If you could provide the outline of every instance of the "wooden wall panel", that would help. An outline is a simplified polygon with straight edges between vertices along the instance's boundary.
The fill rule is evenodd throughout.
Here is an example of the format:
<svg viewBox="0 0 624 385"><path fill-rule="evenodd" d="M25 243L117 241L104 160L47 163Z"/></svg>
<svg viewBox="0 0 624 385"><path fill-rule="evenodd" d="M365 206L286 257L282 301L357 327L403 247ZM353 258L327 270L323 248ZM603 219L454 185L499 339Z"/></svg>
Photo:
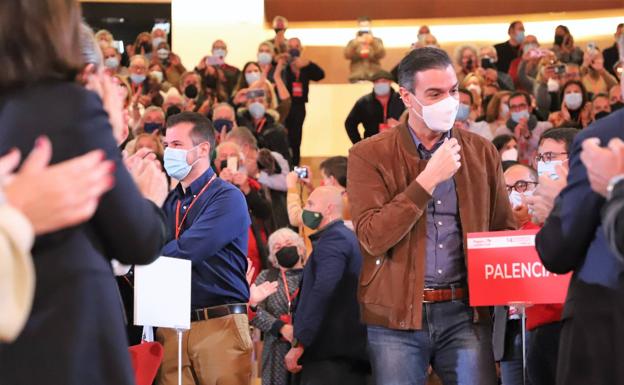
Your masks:
<svg viewBox="0 0 624 385"><path fill-rule="evenodd" d="M620 8L624 7L624 0L534 0L512 1L490 0L265 0L265 12L266 20L271 21L275 15L282 15L294 22L325 21L354 20L359 16L368 16L374 19L414 19L512 15L534 13L585 11Z"/></svg>

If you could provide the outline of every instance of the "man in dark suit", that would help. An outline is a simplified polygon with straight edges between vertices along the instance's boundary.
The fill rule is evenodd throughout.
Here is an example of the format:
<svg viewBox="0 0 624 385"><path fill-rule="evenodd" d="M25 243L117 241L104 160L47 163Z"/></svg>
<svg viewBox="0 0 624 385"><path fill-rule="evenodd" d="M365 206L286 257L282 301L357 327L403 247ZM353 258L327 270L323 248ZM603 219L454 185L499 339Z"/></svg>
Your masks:
<svg viewBox="0 0 624 385"><path fill-rule="evenodd" d="M293 346L286 357L286 365L289 371L294 372L302 370L301 385L326 384L360 385L365 383L368 361L366 351L366 328L360 321L360 314L357 299L358 280L362 259L357 239L354 233L345 227L342 217L342 193L334 187L319 187L310 195L302 215L303 224L312 229L319 230L309 238L313 241L313 250L304 269L300 293L294 314L294 337Z"/></svg>
<svg viewBox="0 0 624 385"><path fill-rule="evenodd" d="M604 64L604 68L608 70L612 75L618 77L614 69L614 65L619 61L620 54L619 56L618 41L622 34L624 27L624 23L620 23L617 27L615 35L615 43L611 47L607 48L603 51Z"/></svg>
<svg viewBox="0 0 624 385"><path fill-rule="evenodd" d="M536 248L544 265L551 271L560 274L574 271L562 317L563 322L557 372L557 384L614 384L623 381L616 369L620 367L618 352L624 344L624 335L615 315L622 313L622 301L618 292L622 286L619 279L624 267L610 249L604 233L600 212L605 203L604 197L592 190L587 170L582 159L587 163L585 154L581 155L582 148L594 149L597 143L607 144L612 138L624 138L624 111L619 111L597 121L578 135L574 142L570 156L570 168L567 185L556 200L554 208L536 238ZM604 167L612 167L608 164L600 165Z"/></svg>
<svg viewBox="0 0 624 385"><path fill-rule="evenodd" d="M581 158L588 171L588 178L594 191L606 198L607 202L602 211L602 216L607 239L614 253L622 260L624 253L624 229L622 225L624 218L624 143L617 137L608 142L608 148L602 148L594 141L585 141Z"/></svg>

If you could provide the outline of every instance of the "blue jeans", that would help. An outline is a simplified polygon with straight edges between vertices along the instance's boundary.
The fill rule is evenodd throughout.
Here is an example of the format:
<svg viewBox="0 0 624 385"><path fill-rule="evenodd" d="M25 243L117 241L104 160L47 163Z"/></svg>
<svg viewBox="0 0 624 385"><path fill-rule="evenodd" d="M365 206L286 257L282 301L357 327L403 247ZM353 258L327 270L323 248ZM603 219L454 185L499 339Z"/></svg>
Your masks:
<svg viewBox="0 0 624 385"><path fill-rule="evenodd" d="M473 324L473 311L464 300L431 304L423 304L423 322L421 330L395 330L377 326L368 326L368 339L373 372L377 384L390 385L422 385L426 383L428 368L430 364L445 385L496 385L497 381L491 341L491 324L487 323Z"/></svg>
<svg viewBox="0 0 624 385"><path fill-rule="evenodd" d="M532 385L527 374L526 383L523 382L523 364L521 322L519 319L514 321L507 321L505 336L505 352L503 358L500 362L502 385ZM527 356L528 357L530 334L527 330L526 336Z"/></svg>

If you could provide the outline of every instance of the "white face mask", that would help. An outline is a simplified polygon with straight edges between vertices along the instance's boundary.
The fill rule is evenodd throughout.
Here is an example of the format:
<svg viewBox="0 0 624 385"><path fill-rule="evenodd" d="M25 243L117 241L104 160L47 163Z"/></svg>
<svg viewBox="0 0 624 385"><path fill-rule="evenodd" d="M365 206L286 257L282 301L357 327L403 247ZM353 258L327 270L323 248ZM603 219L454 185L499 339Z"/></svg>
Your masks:
<svg viewBox="0 0 624 385"><path fill-rule="evenodd" d="M549 162L539 161L537 167L538 174L541 178L542 175L547 175L553 180L560 179L556 171L556 166L564 164L562 160L553 160Z"/></svg>
<svg viewBox="0 0 624 385"><path fill-rule="evenodd" d="M523 204L522 199L533 195L533 191L525 191L524 193L520 193L515 190L511 190L513 191L509 194L510 205L511 203L512 208L515 208L522 205Z"/></svg>
<svg viewBox="0 0 624 385"><path fill-rule="evenodd" d="M570 92L572 93L565 94L564 97L564 101L567 107L572 110L577 110L581 107L583 100L582 94L578 92Z"/></svg>
<svg viewBox="0 0 624 385"><path fill-rule="evenodd" d="M558 92L560 87L559 82L556 80L552 78L549 78L547 82L547 86L548 92Z"/></svg>
<svg viewBox="0 0 624 385"><path fill-rule="evenodd" d="M471 91L473 91L478 94L476 95L481 95L482 91L481 87L479 85L475 84L471 84L466 87L466 88Z"/></svg>
<svg viewBox="0 0 624 385"><path fill-rule="evenodd" d="M518 150L514 148L503 151L501 154L501 157L502 161L518 161Z"/></svg>
<svg viewBox="0 0 624 385"><path fill-rule="evenodd" d="M458 112L459 104L459 100L451 96L449 96L442 100L433 104L425 106L419 102L414 94L414 99L422 108L422 116L415 109L411 109L420 117L421 117L429 129L438 132L447 132L452 128Z"/></svg>

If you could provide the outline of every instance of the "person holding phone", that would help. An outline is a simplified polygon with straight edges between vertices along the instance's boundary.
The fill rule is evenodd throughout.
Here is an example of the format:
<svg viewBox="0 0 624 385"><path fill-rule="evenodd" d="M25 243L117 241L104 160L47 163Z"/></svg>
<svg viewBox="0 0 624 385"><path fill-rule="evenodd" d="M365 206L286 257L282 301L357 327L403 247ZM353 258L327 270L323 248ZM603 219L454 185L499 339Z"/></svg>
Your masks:
<svg viewBox="0 0 624 385"><path fill-rule="evenodd" d="M355 38L350 40L344 51L345 58L350 61L350 74L348 79L351 83L363 80L370 80L373 75L381 69L380 60L385 56L386 52L381 39L373 36L371 28L371 19L367 17L360 17L358 20L358 31Z"/></svg>
<svg viewBox="0 0 624 385"><path fill-rule="evenodd" d="M567 27L563 25L556 26L554 41L552 48L552 50L560 61L564 63L575 63L581 65L583 62L583 51L574 44L574 39Z"/></svg>

